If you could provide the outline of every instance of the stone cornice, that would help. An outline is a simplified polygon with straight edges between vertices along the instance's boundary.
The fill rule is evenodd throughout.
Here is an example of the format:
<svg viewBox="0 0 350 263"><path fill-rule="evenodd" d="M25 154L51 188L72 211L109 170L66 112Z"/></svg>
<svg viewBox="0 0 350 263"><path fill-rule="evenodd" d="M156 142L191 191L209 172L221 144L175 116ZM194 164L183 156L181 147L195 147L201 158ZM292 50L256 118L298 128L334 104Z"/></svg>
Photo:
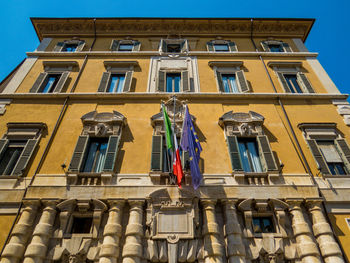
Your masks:
<svg viewBox="0 0 350 263"><path fill-rule="evenodd" d="M226 36L249 37L251 34L251 28L253 28L253 35L256 37L277 37L300 38L305 41L310 30L314 22L314 19L267 19L261 18L253 19L253 27L251 27L251 18L143 18L96 18L95 22L96 28L96 34L99 36L160 36L177 35L180 37L191 35L214 36ZM46 37L94 37L94 18L30 18L40 40Z"/></svg>

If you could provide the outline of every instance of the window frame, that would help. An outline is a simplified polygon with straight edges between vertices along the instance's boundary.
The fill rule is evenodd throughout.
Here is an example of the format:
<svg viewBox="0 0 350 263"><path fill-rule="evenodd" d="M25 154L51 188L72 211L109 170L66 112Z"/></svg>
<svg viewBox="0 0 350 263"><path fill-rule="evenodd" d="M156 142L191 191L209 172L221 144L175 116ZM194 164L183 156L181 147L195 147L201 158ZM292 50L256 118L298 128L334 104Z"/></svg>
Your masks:
<svg viewBox="0 0 350 263"><path fill-rule="evenodd" d="M178 93L193 92L194 88L191 79L189 75L189 71L187 70L177 70L167 69L165 70L159 70L158 72L158 76L156 85L157 89L156 91L158 92L171 93ZM168 74L178 74L180 75L180 79L179 92L175 92L175 91L171 92L167 92L167 78Z"/></svg>
<svg viewBox="0 0 350 263"><path fill-rule="evenodd" d="M273 213L268 213L269 212L265 213L253 213L252 218L252 228L254 236L259 237L260 237L264 234L274 234L278 233L277 231L276 224ZM269 218L271 219L271 223L273 228L273 231L269 232L255 232L254 229L254 218Z"/></svg>
<svg viewBox="0 0 350 263"><path fill-rule="evenodd" d="M262 47L264 52L281 53L286 53L293 52L293 51L288 43L284 42L280 40L265 40L260 42L261 46ZM271 51L270 45L280 46L280 47L282 51L278 52L279 51Z"/></svg>
<svg viewBox="0 0 350 263"><path fill-rule="evenodd" d="M58 42L55 47L54 46L53 52L63 52L70 53L81 52L85 46L85 41L83 40L76 39L73 39L69 40L65 40L62 42ZM66 51L64 50L66 45L77 45L75 51Z"/></svg>
<svg viewBox="0 0 350 263"><path fill-rule="evenodd" d="M186 39L161 39L159 45L159 49L157 50L161 53L170 54L177 54L186 53L189 51L189 47L188 40ZM168 48L167 50L168 45L179 45L180 47L180 51L178 52L168 52Z"/></svg>
<svg viewBox="0 0 350 263"><path fill-rule="evenodd" d="M124 39L116 40L118 39L113 39L111 42L110 49L111 51L118 52L126 53L129 52L136 52L140 51L141 46L141 42L140 42L136 40ZM131 45L133 46L131 50L121 50L119 49L120 45Z"/></svg>
<svg viewBox="0 0 350 263"><path fill-rule="evenodd" d="M236 52L238 51L237 46L234 41L228 40L222 40L216 39L218 40L212 40L206 43L207 51L210 52L221 52L225 53L230 52ZM227 45L228 47L228 51L216 51L215 49L215 45Z"/></svg>

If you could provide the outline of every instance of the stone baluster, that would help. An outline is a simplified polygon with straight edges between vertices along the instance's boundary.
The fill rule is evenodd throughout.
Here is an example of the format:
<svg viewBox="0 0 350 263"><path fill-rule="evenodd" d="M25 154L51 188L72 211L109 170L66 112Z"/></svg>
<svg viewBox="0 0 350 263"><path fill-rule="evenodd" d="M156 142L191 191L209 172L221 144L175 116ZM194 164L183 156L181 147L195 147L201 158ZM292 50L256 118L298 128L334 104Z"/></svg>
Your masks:
<svg viewBox="0 0 350 263"><path fill-rule="evenodd" d="M130 212L128 224L126 228L125 237L125 243L122 254L123 259L122 263L140 263L143 256L142 238L144 234L142 222L143 222L143 208L144 200L129 200L128 202L130 206Z"/></svg>
<svg viewBox="0 0 350 263"><path fill-rule="evenodd" d="M301 207L302 199L298 199L294 200L286 200L289 205L289 210L292 216L292 226L297 245L297 251L299 256L303 263L321 263L319 251L315 242L314 241L313 236L309 227L309 226L305 220Z"/></svg>
<svg viewBox="0 0 350 263"><path fill-rule="evenodd" d="M44 208L38 224L36 225L31 242L28 246L25 254L24 263L42 263L46 255L48 243L51 235L54 222L56 214L56 209L57 201L43 201Z"/></svg>
<svg viewBox="0 0 350 263"><path fill-rule="evenodd" d="M109 212L107 223L105 226L103 235L104 235L103 243L101 247L99 263L115 263L118 261L119 253L119 244L122 231L121 221L122 219L122 210L124 206L124 200L114 200L108 202L110 207Z"/></svg>
<svg viewBox="0 0 350 263"><path fill-rule="evenodd" d="M223 247L219 239L219 230L218 225L216 221L215 214L215 208L216 200L200 200L203 207L203 218L204 222L203 227L204 252L204 259L205 263L219 263L223 262Z"/></svg>
<svg viewBox="0 0 350 263"><path fill-rule="evenodd" d="M333 233L329 224L326 219L324 214L322 210L321 200L310 200L305 203L311 215L313 226L312 225L314 236L315 236L325 263L344 263L344 260L342 256L342 253L339 247L334 238Z"/></svg>
<svg viewBox="0 0 350 263"><path fill-rule="evenodd" d="M235 205L238 199L227 199L223 200L225 219L225 235L227 247L227 251L228 263L242 263L246 262L245 257L246 253L245 252L245 247L243 243L242 236L242 230L237 217L237 213Z"/></svg>
<svg viewBox="0 0 350 263"><path fill-rule="evenodd" d="M12 231L10 239L3 252L2 256L1 263L16 263L23 259L23 257L28 239L29 239L31 231L36 215L40 202L38 201L24 201L25 208L23 210L19 220Z"/></svg>

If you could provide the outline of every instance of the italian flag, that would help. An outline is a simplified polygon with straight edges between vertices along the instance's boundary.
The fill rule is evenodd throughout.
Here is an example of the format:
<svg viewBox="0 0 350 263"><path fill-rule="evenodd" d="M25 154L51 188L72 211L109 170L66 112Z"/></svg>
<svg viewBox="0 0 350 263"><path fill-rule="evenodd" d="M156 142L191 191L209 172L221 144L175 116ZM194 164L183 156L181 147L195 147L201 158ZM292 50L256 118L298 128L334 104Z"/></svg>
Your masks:
<svg viewBox="0 0 350 263"><path fill-rule="evenodd" d="M174 132L174 137L175 151L173 163L173 172L176 177L177 177L177 183L180 188L181 188L181 183L183 175L183 173L181 161L180 154L179 150L175 133Z"/></svg>

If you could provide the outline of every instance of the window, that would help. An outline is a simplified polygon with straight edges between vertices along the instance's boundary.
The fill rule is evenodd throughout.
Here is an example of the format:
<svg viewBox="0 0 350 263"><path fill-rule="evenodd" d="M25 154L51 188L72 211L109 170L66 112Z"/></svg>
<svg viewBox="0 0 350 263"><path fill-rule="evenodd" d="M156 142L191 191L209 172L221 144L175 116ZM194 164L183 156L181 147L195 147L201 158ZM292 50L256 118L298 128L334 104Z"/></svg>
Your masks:
<svg viewBox="0 0 350 263"><path fill-rule="evenodd" d="M317 141L317 145L318 145L321 151L323 158L325 159L329 169L332 175L343 175L347 174L343 161L335 145L334 146L334 141Z"/></svg>
<svg viewBox="0 0 350 263"><path fill-rule="evenodd" d="M239 154L240 154L244 172L263 172L259 156L259 153L258 148L256 144L256 140L254 139L239 138L238 141L239 150Z"/></svg>
<svg viewBox="0 0 350 263"><path fill-rule="evenodd" d="M311 84L307 78L304 73L298 72L287 72L279 71L278 70L277 75L284 89L287 93L314 93L314 90Z"/></svg>
<svg viewBox="0 0 350 263"><path fill-rule="evenodd" d="M111 74L110 79L110 83L108 86L108 91L106 92L117 93L123 92L123 91L125 79L125 74Z"/></svg>
<svg viewBox="0 0 350 263"><path fill-rule="evenodd" d="M272 52L284 52L282 45L278 44L272 44L268 45L268 47L271 53Z"/></svg>
<svg viewBox="0 0 350 263"><path fill-rule="evenodd" d="M166 92L179 92L180 90L180 86L181 74L179 73L167 73L166 76Z"/></svg>
<svg viewBox="0 0 350 263"><path fill-rule="evenodd" d="M240 93L249 92L250 88L248 83L245 77L243 70L231 70L223 68L219 68L216 70L216 74L218 83L219 90L220 92L229 93Z"/></svg>
<svg viewBox="0 0 350 263"><path fill-rule="evenodd" d="M169 53L180 53L181 51L181 45L179 44L168 44L166 47L166 52Z"/></svg>
<svg viewBox="0 0 350 263"><path fill-rule="evenodd" d="M92 217L79 217L75 216L74 215L73 220L71 231L72 234L86 234L91 233L92 225Z"/></svg>
<svg viewBox="0 0 350 263"><path fill-rule="evenodd" d="M59 80L62 75L63 74L48 74L42 86L39 88L38 93L53 93L54 90L57 85L57 84Z"/></svg>
<svg viewBox="0 0 350 263"><path fill-rule="evenodd" d="M303 93L301 89L297 80L297 75L295 74L283 74L283 76L285 79L288 85L289 89L291 93Z"/></svg>
<svg viewBox="0 0 350 263"><path fill-rule="evenodd" d="M236 81L236 75L234 74L221 74L221 76L223 84L223 88L225 93L239 93Z"/></svg>
<svg viewBox="0 0 350 263"><path fill-rule="evenodd" d="M168 53L183 53L188 51L188 45L187 40L181 39L162 39L160 43L160 47L159 51L161 52Z"/></svg>
<svg viewBox="0 0 350 263"><path fill-rule="evenodd" d="M262 233L274 233L275 231L274 224L273 226L273 221L271 216L266 217L255 217L253 216L252 222L253 226L253 230L255 234Z"/></svg>
<svg viewBox="0 0 350 263"><path fill-rule="evenodd" d="M162 70L158 72L158 76L157 91L162 92L180 92L193 91L194 87L193 86L193 78L189 78L189 75L187 69L186 71L176 72L170 72L162 71Z"/></svg>
<svg viewBox="0 0 350 263"><path fill-rule="evenodd" d="M62 42L58 42L54 48L53 52L78 52L82 51L85 45L85 41L84 41L77 39L74 39L70 40L66 40Z"/></svg>
<svg viewBox="0 0 350 263"><path fill-rule="evenodd" d="M131 40L112 40L111 47L109 48L113 51L130 52L135 51L139 51L140 49L141 44L139 41Z"/></svg>
<svg viewBox="0 0 350 263"><path fill-rule="evenodd" d="M235 43L229 40L214 40L207 42L207 50L211 52L238 52L237 47Z"/></svg>
<svg viewBox="0 0 350 263"><path fill-rule="evenodd" d="M89 145L87 149L87 156L84 164L83 171L84 172L93 172L97 173L101 172L104 166L106 156L106 152L108 143L108 138L91 138Z"/></svg>
<svg viewBox="0 0 350 263"><path fill-rule="evenodd" d="M68 52L75 52L78 46L78 44L65 44L62 49L61 51Z"/></svg>
<svg viewBox="0 0 350 263"><path fill-rule="evenodd" d="M2 153L2 157L0 159L0 175L11 175L18 160L22 153L27 141L10 141L7 146L6 150Z"/></svg>
<svg viewBox="0 0 350 263"><path fill-rule="evenodd" d="M289 44L282 41L274 40L268 40L266 41L262 41L261 44L262 47L265 52L292 52L292 50L289 45Z"/></svg>

